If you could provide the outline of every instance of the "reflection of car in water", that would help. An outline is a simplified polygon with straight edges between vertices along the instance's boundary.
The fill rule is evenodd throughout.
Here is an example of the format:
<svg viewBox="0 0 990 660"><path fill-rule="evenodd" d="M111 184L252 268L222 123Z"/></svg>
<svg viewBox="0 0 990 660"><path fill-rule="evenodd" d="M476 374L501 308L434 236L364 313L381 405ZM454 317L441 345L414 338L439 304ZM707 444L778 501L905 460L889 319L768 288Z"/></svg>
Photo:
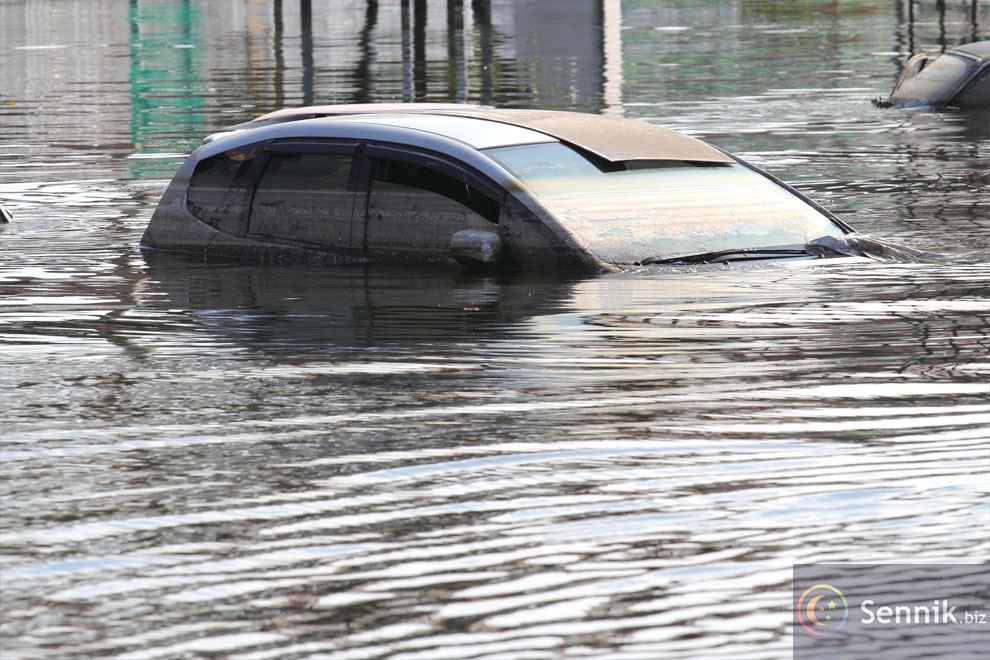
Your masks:
<svg viewBox="0 0 990 660"><path fill-rule="evenodd" d="M519 322L533 317L560 311L569 301L576 281L555 276L520 276L510 273L468 273L445 269L400 270L393 268L344 267L329 269L317 266L291 265L269 267L235 262L207 263L191 256L152 252L143 254L149 270L137 296L147 307L185 310L200 326L247 349L271 352L397 344L452 343L473 339L487 327Z"/></svg>
<svg viewBox="0 0 990 660"><path fill-rule="evenodd" d="M874 104L881 107L900 106L920 106L937 108L950 107L990 110L990 40L953 47L937 58L924 54L917 54L910 59L896 82L889 97L875 99Z"/></svg>
<svg viewBox="0 0 990 660"><path fill-rule="evenodd" d="M862 254L852 229L805 196L752 165L703 142L649 123L577 113L495 109L470 106L314 106L277 112L211 137L182 165L163 196L142 239L142 247L205 254L325 262L430 262L529 270L615 271L635 266L680 262L707 263L764 259L814 259Z"/></svg>

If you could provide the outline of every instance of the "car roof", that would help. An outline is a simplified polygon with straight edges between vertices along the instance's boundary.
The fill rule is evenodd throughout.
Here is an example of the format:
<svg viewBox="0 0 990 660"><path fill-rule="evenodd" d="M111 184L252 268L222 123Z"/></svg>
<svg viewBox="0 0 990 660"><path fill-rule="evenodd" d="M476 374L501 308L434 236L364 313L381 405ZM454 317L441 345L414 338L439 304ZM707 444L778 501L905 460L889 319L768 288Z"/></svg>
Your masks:
<svg viewBox="0 0 990 660"><path fill-rule="evenodd" d="M435 114L396 113L394 114L366 114L348 115L321 120L321 122L350 122L383 126L389 126L427 132L457 140L479 150L497 147L512 146L537 143L556 142L554 138L543 133L512 125L489 122L480 127L476 118Z"/></svg>
<svg viewBox="0 0 990 660"><path fill-rule="evenodd" d="M701 141L664 127L642 121L574 112L519 109L499 109L483 106L460 104L393 104L359 104L332 106L312 106L283 109L232 128L243 129L297 120L320 118L324 121L354 121L428 132L458 140L477 149L552 141L538 136L548 136L609 161L660 160L729 163L735 162L730 156Z"/></svg>
<svg viewBox="0 0 990 660"><path fill-rule="evenodd" d="M990 41L982 41L953 47L950 52L956 51L970 55L980 59L990 59Z"/></svg>
<svg viewBox="0 0 990 660"><path fill-rule="evenodd" d="M434 113L442 111L456 111L470 109L483 109L491 107L472 104L458 103L400 103L363 103L290 107L270 112L255 118L250 123L264 122L275 119L294 118L301 114L313 117L355 114L393 113L397 112Z"/></svg>

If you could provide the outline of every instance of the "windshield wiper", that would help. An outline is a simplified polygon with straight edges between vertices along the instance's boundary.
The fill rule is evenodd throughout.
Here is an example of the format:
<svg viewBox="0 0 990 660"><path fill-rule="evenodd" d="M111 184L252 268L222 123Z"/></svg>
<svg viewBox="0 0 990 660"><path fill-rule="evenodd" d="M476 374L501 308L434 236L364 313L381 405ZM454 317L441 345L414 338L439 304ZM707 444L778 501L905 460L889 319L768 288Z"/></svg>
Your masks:
<svg viewBox="0 0 990 660"><path fill-rule="evenodd" d="M735 249L729 249L670 257L655 256L647 258L635 264L642 266L656 264L679 263L706 263L722 257L740 255L740 260L746 259L752 256L757 258L768 255L791 256L806 255L810 254L803 249L780 248L776 249L768 248L739 248ZM732 261L737 259L728 259Z"/></svg>

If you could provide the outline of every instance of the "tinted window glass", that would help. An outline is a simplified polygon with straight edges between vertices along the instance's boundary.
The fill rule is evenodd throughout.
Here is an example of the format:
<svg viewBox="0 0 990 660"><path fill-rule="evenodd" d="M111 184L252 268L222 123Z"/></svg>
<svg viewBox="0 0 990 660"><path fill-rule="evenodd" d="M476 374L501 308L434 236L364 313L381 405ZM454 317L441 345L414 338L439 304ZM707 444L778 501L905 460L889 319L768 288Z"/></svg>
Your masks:
<svg viewBox="0 0 990 660"><path fill-rule="evenodd" d="M604 171L569 147L556 143L492 149L485 151L518 177L557 218L604 260L614 263L631 263L653 256L672 256L727 249L801 245L825 235L841 236L843 231L819 211L774 182L740 164L695 164L677 161L648 162L614 171Z"/></svg>
<svg viewBox="0 0 990 660"><path fill-rule="evenodd" d="M346 188L350 174L352 156L348 155L324 154L273 154L265 169L259 188L299 191L321 191Z"/></svg>
<svg viewBox="0 0 990 660"><path fill-rule="evenodd" d="M236 234L243 234L243 224L247 214L247 206L249 202L249 191L246 187L246 175L259 152L255 147L246 149L230 150L203 160L198 164L190 181L186 199L189 210L193 215L227 233Z"/></svg>
<svg viewBox="0 0 990 660"><path fill-rule="evenodd" d="M353 198L353 192L348 189L352 162L351 155L311 154L279 154L271 155L257 186L251 211L250 233L289 241L344 248L349 247Z"/></svg>
<svg viewBox="0 0 990 660"><path fill-rule="evenodd" d="M982 72L978 79L971 83L958 98L958 103L969 107L986 109L990 109L990 67Z"/></svg>
<svg viewBox="0 0 990 660"><path fill-rule="evenodd" d="M407 162L387 159L376 159L373 180L419 189L443 196L456 202L473 211L490 222L498 224L499 204L476 188L443 173L422 166Z"/></svg>

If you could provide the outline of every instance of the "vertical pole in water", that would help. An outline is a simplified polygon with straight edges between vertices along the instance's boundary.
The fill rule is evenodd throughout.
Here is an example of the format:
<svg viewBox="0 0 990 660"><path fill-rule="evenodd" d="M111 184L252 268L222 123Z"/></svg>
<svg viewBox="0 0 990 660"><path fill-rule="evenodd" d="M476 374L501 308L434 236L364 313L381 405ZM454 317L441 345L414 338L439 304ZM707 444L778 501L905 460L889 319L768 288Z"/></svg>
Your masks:
<svg viewBox="0 0 990 660"><path fill-rule="evenodd" d="M400 19L401 23L402 73L403 102L409 102L413 101L412 86L411 41L410 18L410 0L401 0L401 10Z"/></svg>
<svg viewBox="0 0 990 660"><path fill-rule="evenodd" d="M939 15L940 40L941 52L944 53L946 49L945 5L945 0L936 0L936 5Z"/></svg>
<svg viewBox="0 0 990 660"><path fill-rule="evenodd" d="M275 98L275 107L280 108L285 105L284 94L284 73L285 65L284 61L283 44L284 21L283 18L283 0L274 0L273 7L273 39L274 61L274 75L273 82Z"/></svg>
<svg viewBox="0 0 990 660"><path fill-rule="evenodd" d="M314 72L313 49L312 16L312 7L311 0L300 0L301 41L303 105L312 105L314 101Z"/></svg>
<svg viewBox="0 0 990 660"><path fill-rule="evenodd" d="M491 15L491 5L490 0L472 0L472 8L479 34L482 84L481 95L481 104L491 105L493 101L493 45Z"/></svg>
<svg viewBox="0 0 990 660"><path fill-rule="evenodd" d="M463 0L447 0L448 28L447 38L448 44L448 85L449 93L459 104L467 101L467 78L464 29L464 9Z"/></svg>
<svg viewBox="0 0 990 660"><path fill-rule="evenodd" d="M895 79L900 76L903 66L902 66L904 42L902 30L904 21L903 4L902 0L895 0L894 4L896 21L895 34L894 34L896 54L893 57L894 65L896 70Z"/></svg>
<svg viewBox="0 0 990 660"><path fill-rule="evenodd" d="M907 0L908 8L908 40L909 54L914 55L914 0Z"/></svg>
<svg viewBox="0 0 990 660"><path fill-rule="evenodd" d="M978 0L972 0L971 9L971 24L972 28L971 41L976 42L978 38Z"/></svg>
<svg viewBox="0 0 990 660"><path fill-rule="evenodd" d="M365 15L365 22L360 34L359 42L360 58L356 64L354 76L355 84L357 88L354 99L356 103L371 103L371 64L373 51L372 44L372 36L376 28L379 8L378 0L368 0Z"/></svg>
<svg viewBox="0 0 990 660"><path fill-rule="evenodd" d="M417 101L425 100L427 93L426 33L427 17L427 11L426 0L414 0L413 25L413 72L414 96Z"/></svg>
<svg viewBox="0 0 990 660"><path fill-rule="evenodd" d="M603 114L622 115L622 80L621 0L603 0L602 14L603 18L602 32L603 36Z"/></svg>

